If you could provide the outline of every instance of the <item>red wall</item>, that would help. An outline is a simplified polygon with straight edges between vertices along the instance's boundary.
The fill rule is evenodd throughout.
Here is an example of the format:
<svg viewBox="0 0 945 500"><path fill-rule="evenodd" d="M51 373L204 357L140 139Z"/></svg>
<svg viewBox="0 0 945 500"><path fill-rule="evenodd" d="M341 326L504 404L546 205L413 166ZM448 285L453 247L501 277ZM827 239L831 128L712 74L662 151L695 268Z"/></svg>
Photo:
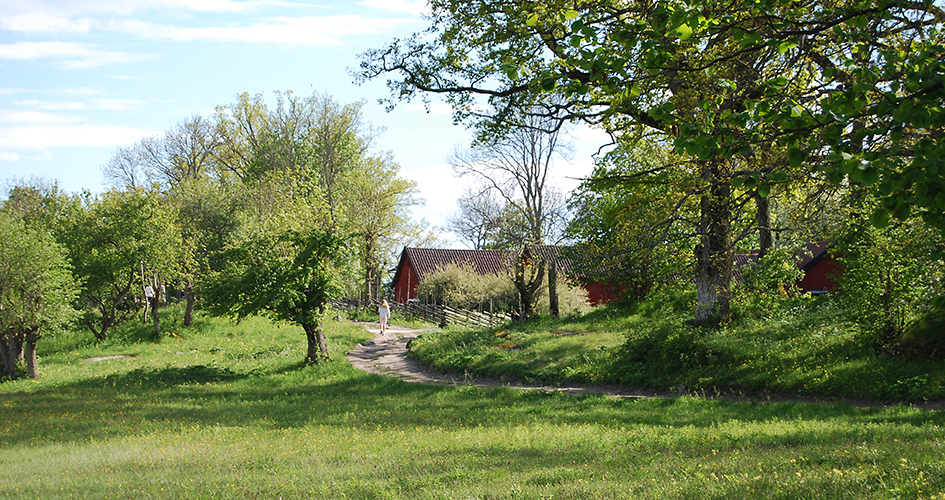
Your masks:
<svg viewBox="0 0 945 500"><path fill-rule="evenodd" d="M394 284L394 301L398 303L405 303L410 299L417 298L417 292L418 280L415 272L410 264L404 264L404 266L400 271L398 278L398 282Z"/></svg>
<svg viewBox="0 0 945 500"><path fill-rule="evenodd" d="M797 286L805 290L816 290L837 291L838 287L836 281L831 277L840 273L842 269L832 257L824 257L812 267L806 271L804 278L797 282Z"/></svg>

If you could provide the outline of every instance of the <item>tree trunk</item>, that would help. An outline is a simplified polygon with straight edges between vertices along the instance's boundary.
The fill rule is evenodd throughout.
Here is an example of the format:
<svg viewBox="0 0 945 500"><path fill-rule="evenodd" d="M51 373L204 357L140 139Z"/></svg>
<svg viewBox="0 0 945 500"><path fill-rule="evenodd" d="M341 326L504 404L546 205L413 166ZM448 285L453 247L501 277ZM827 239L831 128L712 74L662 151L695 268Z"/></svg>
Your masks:
<svg viewBox="0 0 945 500"><path fill-rule="evenodd" d="M19 350L15 345L15 335L10 333L6 334L0 335L0 362L2 362L3 374L9 378L14 379L16 375L16 366L17 362L16 358L16 354Z"/></svg>
<svg viewBox="0 0 945 500"><path fill-rule="evenodd" d="M549 300L550 315L555 318L559 318L559 306L557 290L557 285L558 277L557 268L555 262L549 263L548 274Z"/></svg>
<svg viewBox="0 0 945 500"><path fill-rule="evenodd" d="M530 317L536 315L535 306L535 296L543 280L545 268L543 261L534 262L535 257L530 256L526 251L521 254L517 260L515 266L515 270L514 283L519 293L521 304L521 311L518 317L518 322L525 322Z"/></svg>
<svg viewBox="0 0 945 500"><path fill-rule="evenodd" d="M730 203L731 189L727 178L723 178L722 162L715 161L702 164L703 178L711 185L701 199L700 242L695 251L696 263L695 277L697 293L697 307L694 321L697 326L704 326L728 319L731 313L730 306L731 293L730 288L732 262L731 249L731 208Z"/></svg>
<svg viewBox="0 0 945 500"><path fill-rule="evenodd" d="M195 302L196 300L194 294L194 285L192 281L188 280L185 285L186 305L183 323L184 326L191 326L193 323L193 314Z"/></svg>
<svg viewBox="0 0 945 500"><path fill-rule="evenodd" d="M36 351L36 345L41 335L35 330L26 332L24 346L25 360L28 378L39 379Z"/></svg>
<svg viewBox="0 0 945 500"><path fill-rule="evenodd" d="M767 252L773 248L773 236L771 226L771 212L769 198L760 196L756 192L754 196L757 209L756 219L756 223L759 233L759 259L763 258Z"/></svg>
<svg viewBox="0 0 945 500"><path fill-rule="evenodd" d="M313 364L318 364L321 360L330 361L327 348L327 341L320 323L305 323L301 325L306 333L307 341L307 355L306 362ZM321 356L318 355L321 350Z"/></svg>
<svg viewBox="0 0 945 500"><path fill-rule="evenodd" d="M151 312L153 321L154 333L154 338L156 339L160 338L161 334L161 327L159 314L158 309L159 300L157 296L156 296L151 299L152 303L151 305L152 309Z"/></svg>
<svg viewBox="0 0 945 500"><path fill-rule="evenodd" d="M95 325L94 325L90 316L91 313L87 313L84 317L86 324L90 329L90 330L98 341L102 341L105 340L107 330L111 323L107 318L103 318L102 324L102 328L100 330L96 330Z"/></svg>

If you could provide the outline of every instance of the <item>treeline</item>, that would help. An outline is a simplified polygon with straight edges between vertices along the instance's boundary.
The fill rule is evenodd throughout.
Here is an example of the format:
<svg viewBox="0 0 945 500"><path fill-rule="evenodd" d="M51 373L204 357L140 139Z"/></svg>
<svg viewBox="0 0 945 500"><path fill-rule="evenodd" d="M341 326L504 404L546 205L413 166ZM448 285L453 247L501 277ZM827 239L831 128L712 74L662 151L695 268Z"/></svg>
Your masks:
<svg viewBox="0 0 945 500"><path fill-rule="evenodd" d="M148 286L157 304L171 288L186 299L185 325L192 324L195 301L203 297L212 312L237 316L262 313L301 324L309 337L309 359L313 362L328 355L319 324L329 297L343 294L369 299L378 297L383 271L391 266L401 245L424 243L432 234L410 217L410 207L418 203L416 184L399 176L399 166L390 152L376 151L372 144L380 132L364 121L360 103L343 104L317 92L305 97L276 92L271 106L263 95L240 95L233 103L217 107L212 117L191 116L161 136L147 137L132 146L118 149L102 169L110 189L100 194L63 192L54 181L40 179L12 180L0 214L0 347L5 375L15 377L17 357L25 357L29 375L36 377L35 343L43 334L77 318L101 341L112 326L149 305L155 336L161 336L159 309L143 299Z"/></svg>

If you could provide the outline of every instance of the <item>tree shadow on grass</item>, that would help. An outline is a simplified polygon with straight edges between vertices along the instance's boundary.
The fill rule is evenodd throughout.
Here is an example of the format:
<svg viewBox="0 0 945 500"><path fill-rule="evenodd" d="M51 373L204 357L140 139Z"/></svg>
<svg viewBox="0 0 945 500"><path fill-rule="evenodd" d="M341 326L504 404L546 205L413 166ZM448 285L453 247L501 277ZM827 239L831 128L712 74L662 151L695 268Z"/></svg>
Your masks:
<svg viewBox="0 0 945 500"><path fill-rule="evenodd" d="M868 421L918 429L934 420L936 425L945 425L945 415L894 409L865 410L840 404L774 403L741 403L690 398L624 400L603 396L576 396L515 388L411 384L393 378L359 372L342 362L311 366L300 362L265 373L238 373L226 368L201 365L138 370L33 393L8 394L0 398L0 421L14 423L0 430L0 440L5 446L84 442L213 427L293 429L319 425L356 433L375 428L450 431L473 428L502 429L540 425L597 425L610 429L649 427L709 429L724 422L813 421L836 421L835 431L818 431L802 426L795 431L790 427L762 442L770 446L795 446L816 438L850 439L847 429ZM861 425L856 438L870 439Z"/></svg>

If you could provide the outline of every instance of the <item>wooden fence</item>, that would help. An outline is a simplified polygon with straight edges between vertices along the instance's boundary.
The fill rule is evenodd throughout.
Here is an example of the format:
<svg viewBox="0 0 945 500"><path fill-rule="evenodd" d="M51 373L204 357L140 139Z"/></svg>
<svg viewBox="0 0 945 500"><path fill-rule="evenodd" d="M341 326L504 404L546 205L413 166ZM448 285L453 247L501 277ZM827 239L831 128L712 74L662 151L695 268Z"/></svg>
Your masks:
<svg viewBox="0 0 945 500"><path fill-rule="evenodd" d="M417 318L443 326L448 325L455 325L475 329L488 328L509 324L513 320L508 314L496 313L486 313L437 305L413 303L390 303L392 312ZM376 311L377 303L362 302L356 299L342 299L331 302L332 307L337 310L368 309Z"/></svg>

